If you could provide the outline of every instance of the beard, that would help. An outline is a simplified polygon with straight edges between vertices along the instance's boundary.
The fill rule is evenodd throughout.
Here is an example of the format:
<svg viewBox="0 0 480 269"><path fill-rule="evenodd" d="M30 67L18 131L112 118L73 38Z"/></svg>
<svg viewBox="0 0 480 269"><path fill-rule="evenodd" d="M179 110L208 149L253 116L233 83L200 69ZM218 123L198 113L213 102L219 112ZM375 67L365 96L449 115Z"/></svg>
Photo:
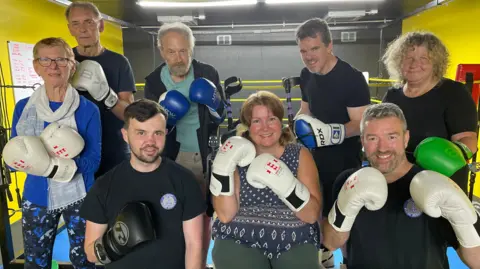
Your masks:
<svg viewBox="0 0 480 269"><path fill-rule="evenodd" d="M174 76L181 77L186 76L189 71L190 67L190 63L186 65L182 63L178 63L171 66L168 66L170 73Z"/></svg>
<svg viewBox="0 0 480 269"><path fill-rule="evenodd" d="M377 151L367 156L367 159L370 163L372 167L377 169L378 170L383 174L388 174L394 171L400 164L405 157L400 155L396 152L392 151L385 152L381 152ZM391 155L392 157L391 161L385 162L381 162L381 161L377 155Z"/></svg>
<svg viewBox="0 0 480 269"><path fill-rule="evenodd" d="M132 149L131 152L136 158L142 162L149 164L156 162L159 159L162 152L158 147L154 146L147 146L142 148L141 147L138 151ZM158 151L153 155L148 155L143 153L143 149L144 150L150 148L152 148Z"/></svg>

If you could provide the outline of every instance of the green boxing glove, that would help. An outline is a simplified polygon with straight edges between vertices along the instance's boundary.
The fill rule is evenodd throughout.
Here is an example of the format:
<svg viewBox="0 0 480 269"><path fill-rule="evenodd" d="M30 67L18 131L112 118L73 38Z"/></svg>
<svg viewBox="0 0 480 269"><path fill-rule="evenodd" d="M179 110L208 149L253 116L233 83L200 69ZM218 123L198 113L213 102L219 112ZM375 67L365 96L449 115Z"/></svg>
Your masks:
<svg viewBox="0 0 480 269"><path fill-rule="evenodd" d="M423 140L416 148L414 154L418 165L427 170L432 170L440 173L448 177L452 176L456 172L467 164L467 160L471 158L473 154L472 153L467 146L459 142L454 142L438 137L431 137Z"/></svg>

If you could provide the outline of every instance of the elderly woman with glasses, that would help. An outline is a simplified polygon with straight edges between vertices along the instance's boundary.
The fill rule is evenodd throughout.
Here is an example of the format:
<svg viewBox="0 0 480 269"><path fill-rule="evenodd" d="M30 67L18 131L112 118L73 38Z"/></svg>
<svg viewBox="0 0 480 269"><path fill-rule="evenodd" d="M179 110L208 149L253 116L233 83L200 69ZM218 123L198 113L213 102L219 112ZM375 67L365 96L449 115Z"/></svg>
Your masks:
<svg viewBox="0 0 480 269"><path fill-rule="evenodd" d="M15 107L10 141L6 145L3 151L4 160L10 168L27 173L23 192L22 215L23 240L25 252L25 268L51 268L52 252L58 224L61 214L65 221L70 242L70 260L75 268L95 268L94 264L88 262L84 250L85 220L80 217L79 210L87 192L94 182L94 174L100 164L101 140L100 114L97 106L80 95L69 83L76 69L73 51L65 41L59 38L46 38L38 42L33 49L34 60L33 65L36 72L45 82L30 97L20 100Z"/></svg>
<svg viewBox="0 0 480 269"><path fill-rule="evenodd" d="M409 32L399 37L389 45L382 59L389 73L391 78L398 81L397 85L387 91L383 101L393 103L399 106L403 111L409 127L410 139L407 148L407 157L411 163L415 163L426 169L437 171L451 178L466 192L468 184L468 170L467 161L477 149L477 116L475 104L470 94L463 84L444 77L446 73L449 61L449 54L447 48L437 36L428 32Z"/></svg>

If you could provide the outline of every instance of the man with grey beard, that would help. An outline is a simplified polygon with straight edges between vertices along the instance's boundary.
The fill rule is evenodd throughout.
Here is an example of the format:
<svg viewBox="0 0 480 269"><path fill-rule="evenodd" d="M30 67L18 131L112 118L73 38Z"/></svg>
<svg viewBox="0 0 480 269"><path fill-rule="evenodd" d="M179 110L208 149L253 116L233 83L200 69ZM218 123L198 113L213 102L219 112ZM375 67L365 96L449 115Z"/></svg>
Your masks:
<svg viewBox="0 0 480 269"><path fill-rule="evenodd" d="M218 128L224 117L226 110L224 109L225 97L217 70L212 66L193 59L195 40L193 33L189 27L182 23L163 24L158 32L157 45L164 62L145 78L145 98L158 102L167 109L169 116L167 139L163 155L173 160L192 171L195 175L205 195L208 189L204 174L207 169L207 157L210 152L208 144L209 136L217 133ZM203 256L205 263L210 241L210 220L213 210L207 210L204 226L204 251ZM211 99L216 99L215 103L220 103L219 107L213 107L207 103ZM202 95L203 102L198 100L198 95ZM191 94L194 89L196 94ZM213 98L207 97L213 94Z"/></svg>

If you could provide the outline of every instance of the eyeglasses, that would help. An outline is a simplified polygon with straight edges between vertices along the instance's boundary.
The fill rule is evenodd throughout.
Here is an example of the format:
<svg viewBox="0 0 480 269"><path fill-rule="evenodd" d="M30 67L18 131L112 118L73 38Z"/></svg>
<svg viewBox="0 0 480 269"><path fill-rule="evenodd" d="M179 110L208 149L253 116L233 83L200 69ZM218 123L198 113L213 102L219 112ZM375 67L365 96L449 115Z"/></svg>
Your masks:
<svg viewBox="0 0 480 269"><path fill-rule="evenodd" d="M69 60L70 61L68 58L63 58L61 57L54 59L49 58L45 57L41 57L43 58L38 58L36 59L41 66L45 67L49 67L53 61L60 67L64 67L68 65Z"/></svg>

